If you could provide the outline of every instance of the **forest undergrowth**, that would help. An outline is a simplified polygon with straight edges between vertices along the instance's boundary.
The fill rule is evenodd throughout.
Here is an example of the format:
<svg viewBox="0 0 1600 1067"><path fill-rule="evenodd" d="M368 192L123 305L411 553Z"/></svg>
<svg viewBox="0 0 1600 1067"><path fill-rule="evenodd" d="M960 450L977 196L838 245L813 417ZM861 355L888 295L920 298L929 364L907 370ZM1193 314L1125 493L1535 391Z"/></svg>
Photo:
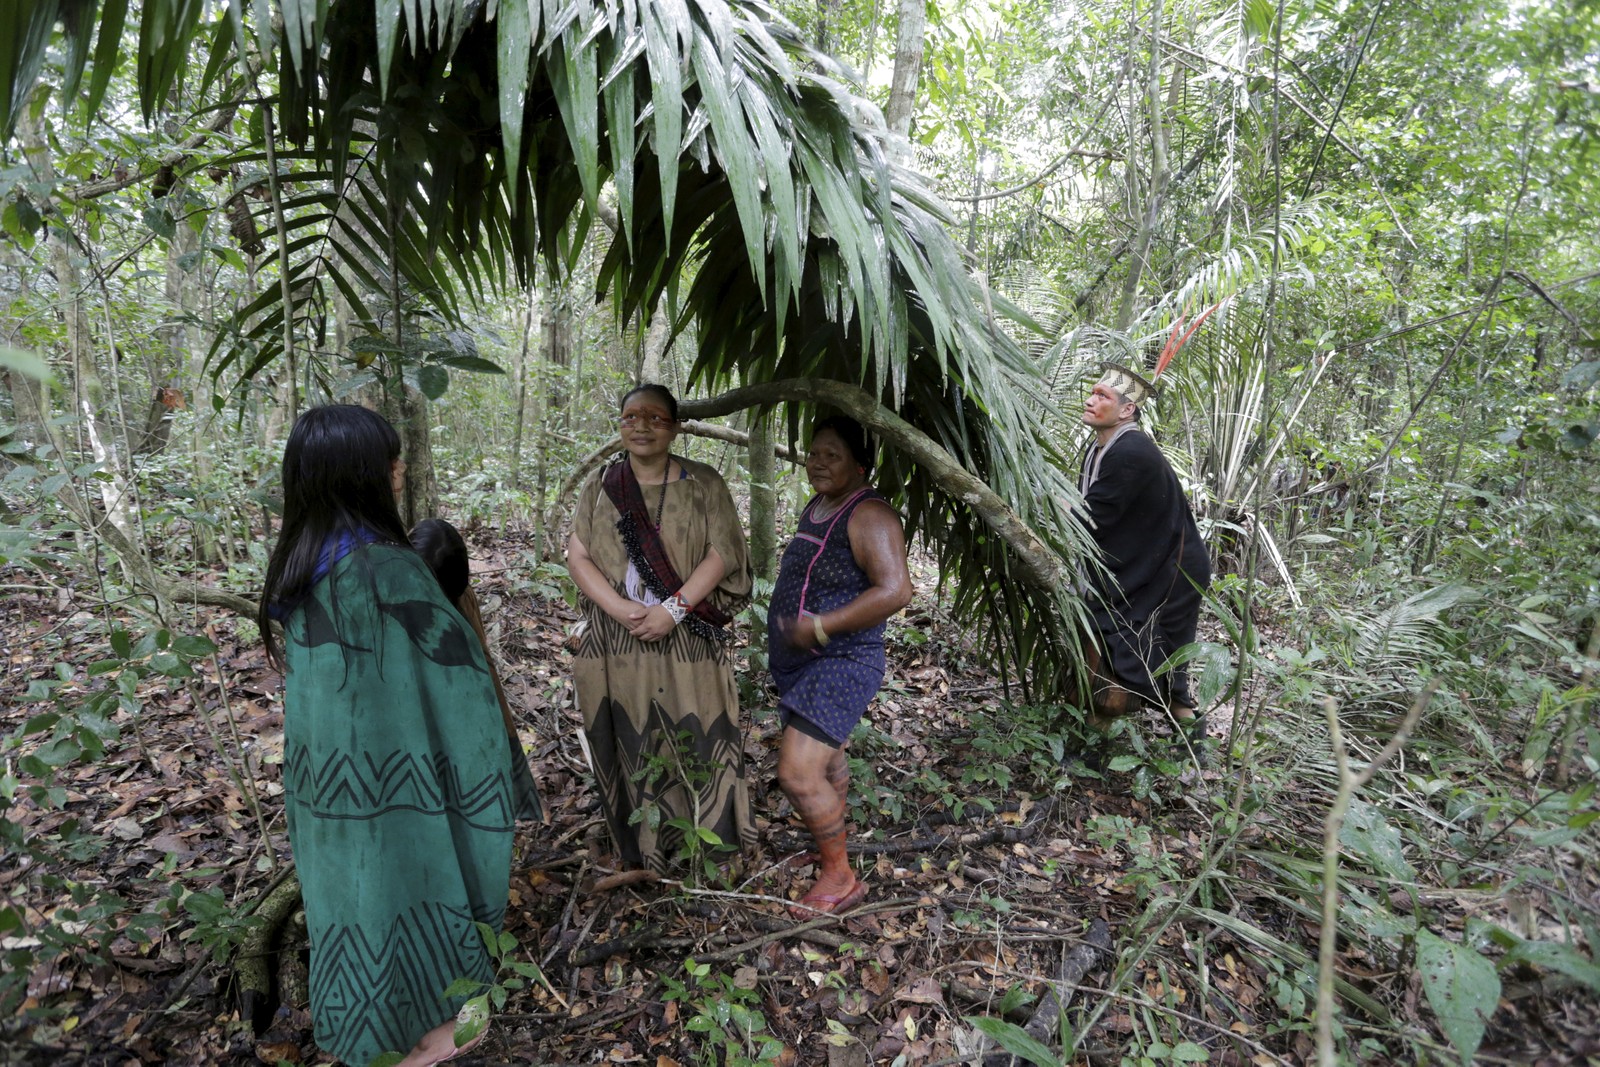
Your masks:
<svg viewBox="0 0 1600 1067"><path fill-rule="evenodd" d="M1035 707L996 671L985 641L952 625L927 578L909 612L890 626L891 673L851 751L853 855L873 891L850 917L794 922L783 908L813 877L803 832L774 783L778 729L748 624L741 626L740 682L749 721L746 752L763 853L740 871L706 841L685 848L683 877L658 883L615 871L581 749L562 639L573 616L562 571L535 563L529 541L478 531L475 572L549 820L520 830L499 982L483 993L495 1019L472 1063L830 1064L1020 1063L1314 1063L1327 818L1338 781L1329 709L1357 766L1384 745L1418 697L1419 663L1440 680L1404 748L1351 803L1339 839L1334 1041L1343 1062L1577 1063L1600 1057L1600 970L1590 961L1600 919L1600 867L1593 863L1593 780L1582 758L1565 787L1551 781L1572 694L1547 677L1514 679L1457 640L1447 620L1470 596L1436 591L1368 615L1288 608L1260 590L1246 630L1211 612L1203 637L1248 645L1247 685L1213 711L1211 767L1201 773L1155 715L1119 723L1108 740L1089 741L1074 708ZM6 733L4 903L4 1060L56 1064L321 1063L305 1007L305 967L281 804L282 692L250 624L217 609L184 610L169 633L86 585L8 590L0 726Z"/></svg>

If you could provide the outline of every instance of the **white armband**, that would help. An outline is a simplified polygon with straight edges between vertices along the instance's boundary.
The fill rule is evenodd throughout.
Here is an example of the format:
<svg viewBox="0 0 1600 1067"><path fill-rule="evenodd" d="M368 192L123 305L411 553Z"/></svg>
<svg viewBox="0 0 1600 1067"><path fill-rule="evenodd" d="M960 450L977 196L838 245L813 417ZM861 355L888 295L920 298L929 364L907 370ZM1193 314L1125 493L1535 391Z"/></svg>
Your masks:
<svg viewBox="0 0 1600 1067"><path fill-rule="evenodd" d="M662 602L662 606L666 609L673 621L674 625L680 624L690 611L690 607L678 593L674 594Z"/></svg>

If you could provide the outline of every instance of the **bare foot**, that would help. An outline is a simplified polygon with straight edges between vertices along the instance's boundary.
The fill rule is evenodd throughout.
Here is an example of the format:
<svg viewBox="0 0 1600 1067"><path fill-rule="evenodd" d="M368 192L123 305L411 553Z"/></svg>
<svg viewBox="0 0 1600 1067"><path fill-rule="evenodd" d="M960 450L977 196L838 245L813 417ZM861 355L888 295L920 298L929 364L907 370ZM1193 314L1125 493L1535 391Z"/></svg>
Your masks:
<svg viewBox="0 0 1600 1067"><path fill-rule="evenodd" d="M487 1033L487 1028L466 1044L458 1049L454 1041L455 1020L451 1019L431 1030L420 1039L397 1067L431 1067L449 1060L477 1045Z"/></svg>

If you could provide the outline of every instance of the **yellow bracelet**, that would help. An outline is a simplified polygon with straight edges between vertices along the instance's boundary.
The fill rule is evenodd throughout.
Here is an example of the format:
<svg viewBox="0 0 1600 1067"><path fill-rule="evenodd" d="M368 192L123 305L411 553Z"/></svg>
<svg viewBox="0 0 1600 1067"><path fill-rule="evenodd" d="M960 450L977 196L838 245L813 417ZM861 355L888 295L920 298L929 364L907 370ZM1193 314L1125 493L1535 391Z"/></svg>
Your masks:
<svg viewBox="0 0 1600 1067"><path fill-rule="evenodd" d="M825 647L831 642L831 638L824 629L820 617L813 615L813 627L815 636L819 647Z"/></svg>

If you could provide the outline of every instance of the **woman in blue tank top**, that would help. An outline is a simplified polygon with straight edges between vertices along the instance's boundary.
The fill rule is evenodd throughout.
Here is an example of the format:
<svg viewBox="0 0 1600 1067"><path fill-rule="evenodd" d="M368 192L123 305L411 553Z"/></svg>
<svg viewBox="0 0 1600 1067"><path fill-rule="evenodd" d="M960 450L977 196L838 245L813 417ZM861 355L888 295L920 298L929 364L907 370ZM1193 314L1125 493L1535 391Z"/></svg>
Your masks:
<svg viewBox="0 0 1600 1067"><path fill-rule="evenodd" d="M784 725L778 781L814 838L820 858L819 879L791 911L798 919L843 910L859 902L867 890L849 865L845 841L849 772L844 750L847 740L881 685L885 668L884 623L912 599L904 532L898 514L868 485L875 450L858 421L837 415L816 423L807 460L807 475L816 494L803 511L796 535L784 552L768 615L769 665L779 693L779 712Z"/></svg>

